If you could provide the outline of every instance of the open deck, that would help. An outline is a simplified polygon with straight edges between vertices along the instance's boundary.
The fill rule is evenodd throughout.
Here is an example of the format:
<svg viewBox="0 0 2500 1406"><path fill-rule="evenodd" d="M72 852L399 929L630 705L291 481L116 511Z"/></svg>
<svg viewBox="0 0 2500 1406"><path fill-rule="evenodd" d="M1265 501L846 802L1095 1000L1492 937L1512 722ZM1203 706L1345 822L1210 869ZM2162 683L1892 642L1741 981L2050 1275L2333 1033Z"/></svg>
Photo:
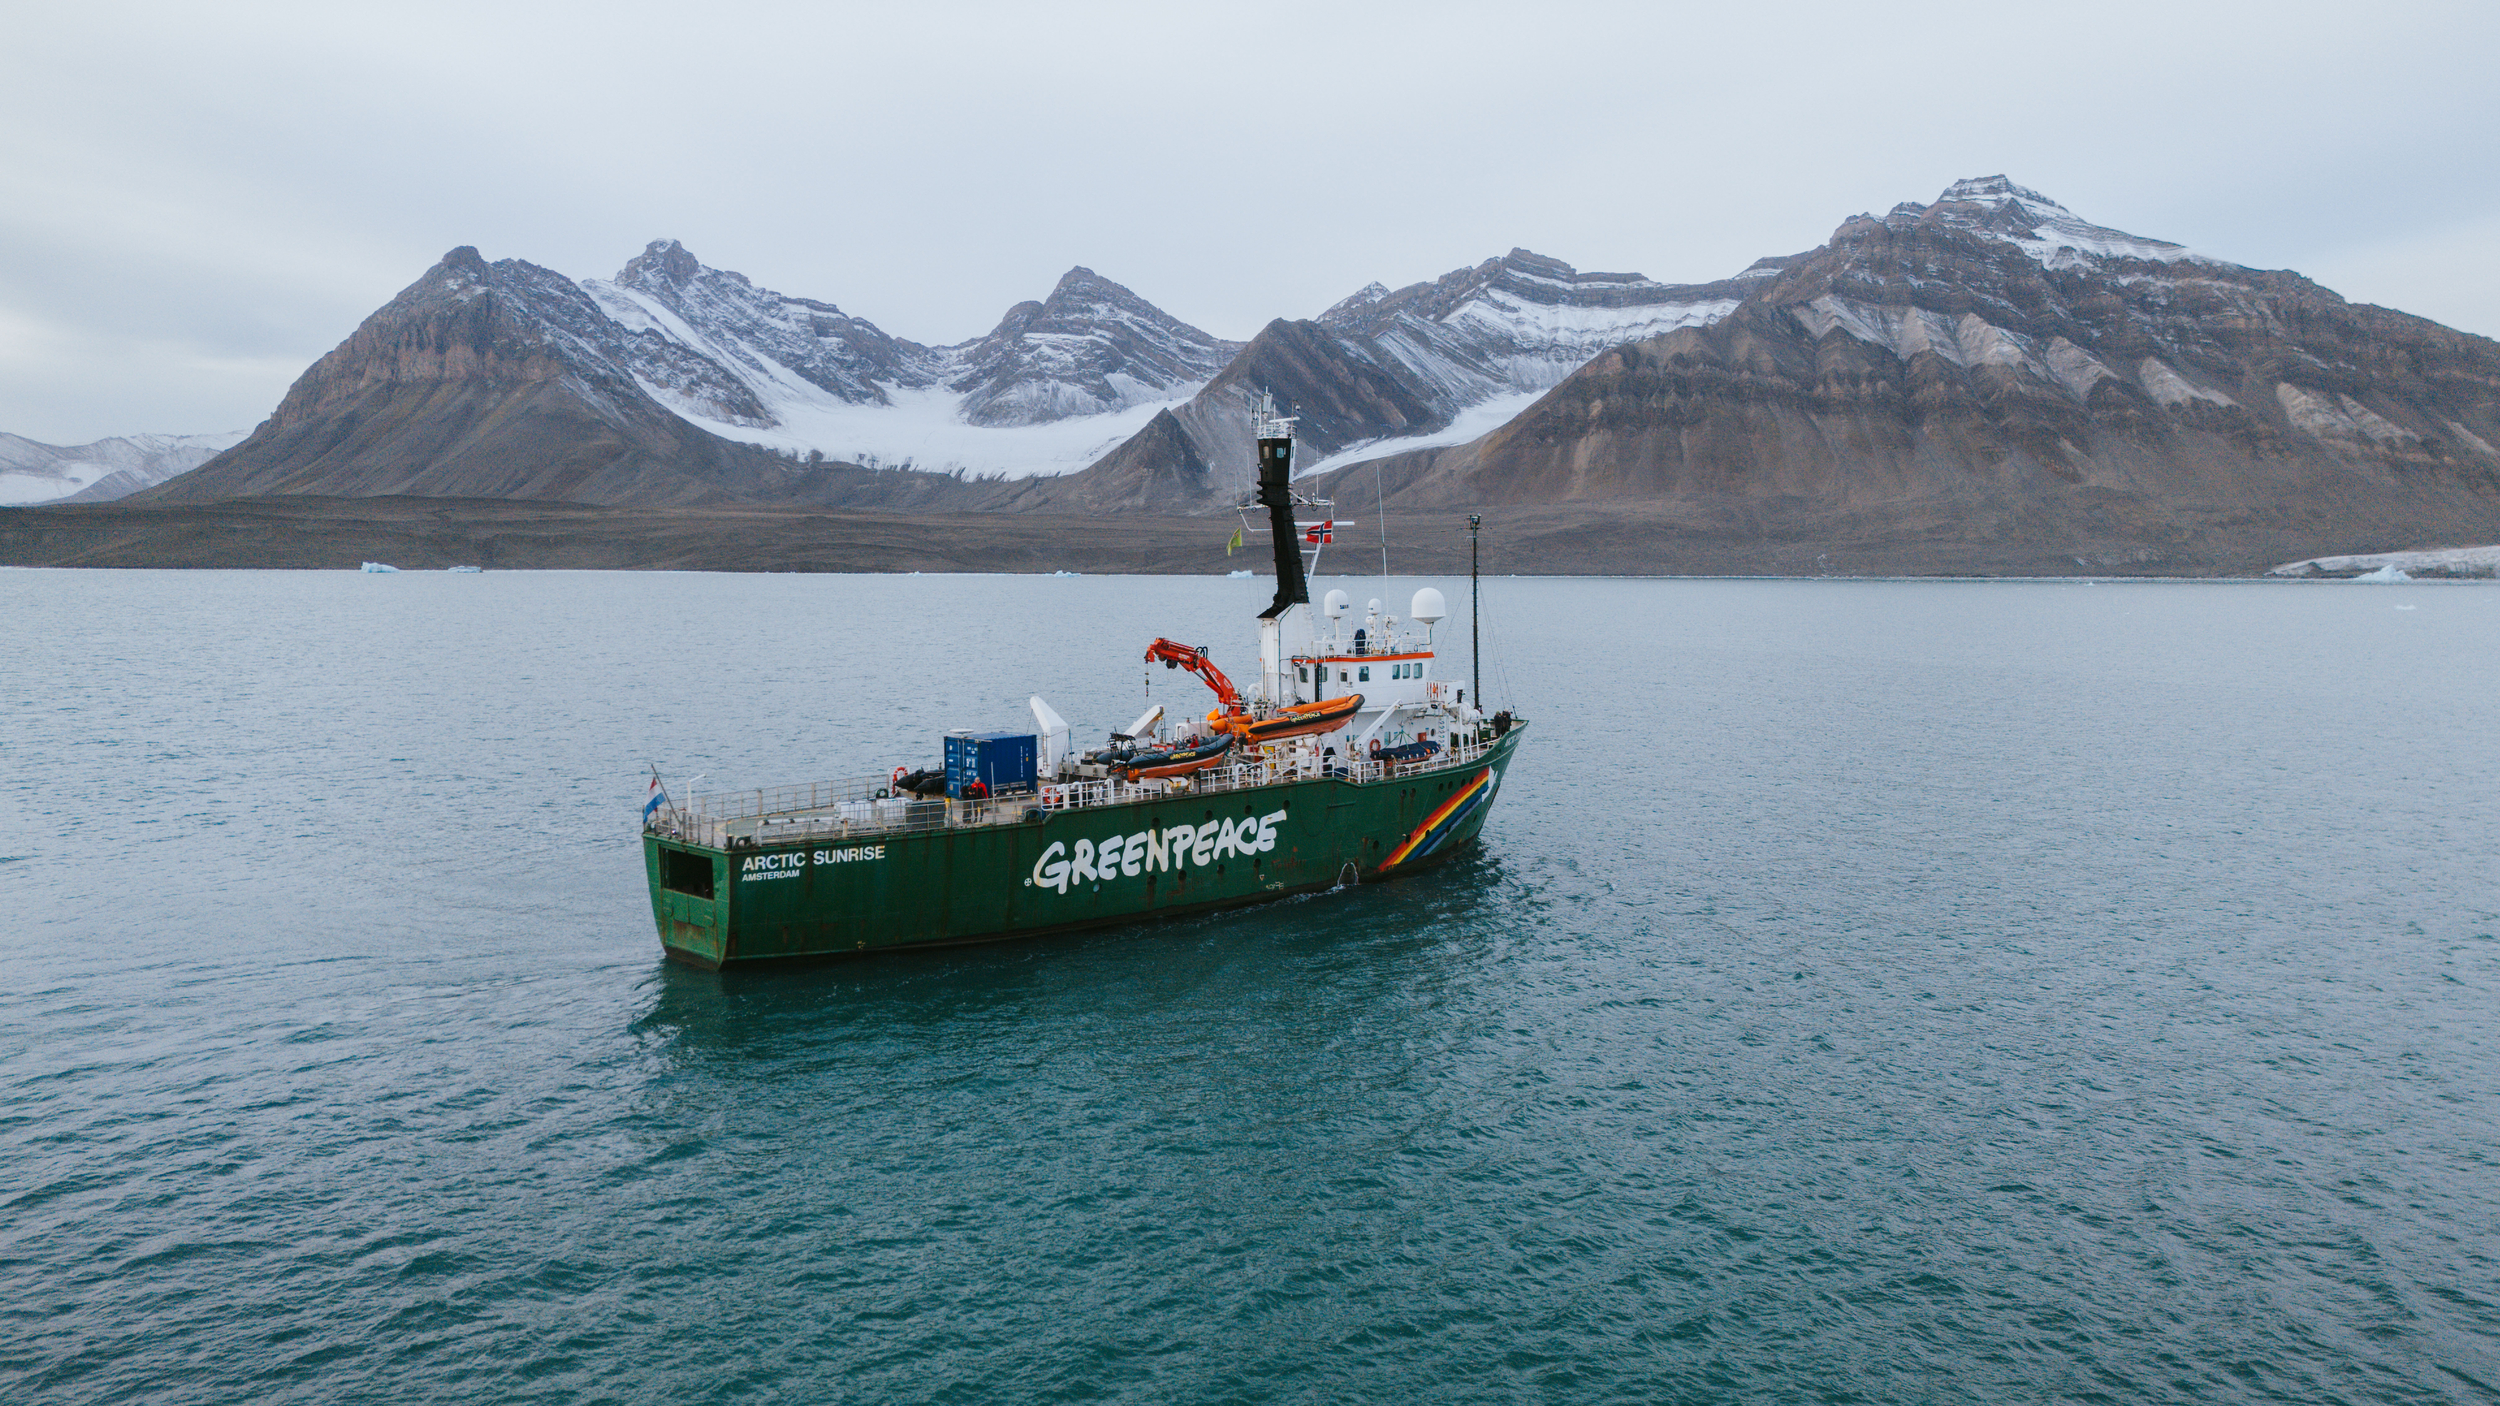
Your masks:
<svg viewBox="0 0 2500 1406"><path fill-rule="evenodd" d="M1256 756L1182 777L1139 781L1101 780L1044 784L1037 792L974 800L878 797L891 778L874 776L696 795L654 814L646 829L667 838L712 849L751 848L788 842L884 838L907 833L1027 823L1028 812L1088 809L1177 795L1209 795L1332 776L1356 785L1370 785L1462 769L1480 762L1498 743L1489 727L1456 739L1436 757L1412 762L1330 759L1327 769L1310 749L1280 745L1259 749Z"/></svg>

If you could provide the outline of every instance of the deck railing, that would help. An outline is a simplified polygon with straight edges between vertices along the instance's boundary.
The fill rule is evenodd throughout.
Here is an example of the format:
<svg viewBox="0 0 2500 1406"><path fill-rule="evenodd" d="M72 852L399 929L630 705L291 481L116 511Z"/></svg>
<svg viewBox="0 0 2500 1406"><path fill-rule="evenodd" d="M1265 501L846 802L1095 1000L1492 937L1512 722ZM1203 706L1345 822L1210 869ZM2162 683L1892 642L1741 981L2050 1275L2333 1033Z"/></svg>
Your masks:
<svg viewBox="0 0 2500 1406"><path fill-rule="evenodd" d="M1298 751L1239 760L1179 778L1127 781L1108 779L1045 784L1036 792L973 800L877 796L891 778L871 776L699 795L655 813L648 828L661 835L712 848L750 847L804 840L857 841L930 830L1024 823L1029 812L1087 809L1155 798L1219 794L1288 781L1337 777L1358 784L1374 784L1426 775L1477 764L1497 743L1489 728L1451 738L1443 750L1429 759L1405 762L1319 757Z"/></svg>

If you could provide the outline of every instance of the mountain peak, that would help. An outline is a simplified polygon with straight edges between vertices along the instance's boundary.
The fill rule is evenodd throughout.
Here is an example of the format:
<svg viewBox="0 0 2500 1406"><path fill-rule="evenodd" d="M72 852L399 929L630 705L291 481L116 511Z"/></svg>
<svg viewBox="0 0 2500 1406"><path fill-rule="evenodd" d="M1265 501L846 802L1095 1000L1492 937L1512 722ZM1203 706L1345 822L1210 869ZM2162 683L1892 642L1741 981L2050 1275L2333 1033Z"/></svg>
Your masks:
<svg viewBox="0 0 2500 1406"><path fill-rule="evenodd" d="M1392 290L1378 281L1373 281L1322 312L1316 320L1326 323L1333 318L1355 314L1389 297Z"/></svg>
<svg viewBox="0 0 2500 1406"><path fill-rule="evenodd" d="M2178 244L2131 234L2082 219L2054 199L2000 175L1961 179L1949 185L1932 206L1903 201L1879 221L1865 215L1843 225L1844 232L1864 220L1902 231L1922 225L1946 226L2013 244L2048 268L2076 268L2096 259L2128 259L2167 263L2183 260L2211 261Z"/></svg>
<svg viewBox="0 0 2500 1406"><path fill-rule="evenodd" d="M1935 203L1972 203L2001 208L2010 205L2029 206L2042 212L2070 216L2071 212L2049 197L2013 182L2006 175L1998 175L1958 180L1947 187Z"/></svg>
<svg viewBox="0 0 2500 1406"><path fill-rule="evenodd" d="M490 275L490 267L476 246L464 245L448 251L438 262L435 269L449 278L464 283L477 283L485 281Z"/></svg>
<svg viewBox="0 0 2500 1406"><path fill-rule="evenodd" d="M619 273L615 281L627 287L646 287L656 284L682 286L700 274L705 266L677 240L664 238L650 241L643 252L628 262Z"/></svg>
<svg viewBox="0 0 2500 1406"><path fill-rule="evenodd" d="M1209 379L1239 348L1172 317L1128 288L1080 264L1063 274L1045 301L1015 304L987 337L946 351L956 360L950 387L966 395L960 414L967 423L991 426L1025 425L1104 412L1183 394L1182 387Z"/></svg>
<svg viewBox="0 0 2500 1406"><path fill-rule="evenodd" d="M1151 321L1175 321L1131 289L1082 265L1072 267L1059 279L1041 306L1052 320L1092 321L1105 317L1143 317Z"/></svg>

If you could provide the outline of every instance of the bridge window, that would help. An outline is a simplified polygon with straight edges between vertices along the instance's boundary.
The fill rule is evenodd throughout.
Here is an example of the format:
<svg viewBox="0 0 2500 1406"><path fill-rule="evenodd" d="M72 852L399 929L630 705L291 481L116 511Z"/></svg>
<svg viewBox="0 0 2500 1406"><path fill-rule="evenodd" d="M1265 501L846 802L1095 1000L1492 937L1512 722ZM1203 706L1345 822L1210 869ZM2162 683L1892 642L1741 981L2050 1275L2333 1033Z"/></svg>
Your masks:
<svg viewBox="0 0 2500 1406"><path fill-rule="evenodd" d="M1368 666L1359 667L1358 674L1358 681L1369 682L1370 670Z"/></svg>

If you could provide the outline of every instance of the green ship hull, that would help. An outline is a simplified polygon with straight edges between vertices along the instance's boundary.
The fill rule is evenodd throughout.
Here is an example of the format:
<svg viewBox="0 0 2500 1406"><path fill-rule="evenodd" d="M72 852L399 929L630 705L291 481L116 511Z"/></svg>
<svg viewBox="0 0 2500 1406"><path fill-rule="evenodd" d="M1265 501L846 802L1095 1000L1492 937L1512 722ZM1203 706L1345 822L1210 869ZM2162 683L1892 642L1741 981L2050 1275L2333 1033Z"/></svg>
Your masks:
<svg viewBox="0 0 2500 1406"><path fill-rule="evenodd" d="M1313 776L1224 789L1199 788L1051 809L1012 797L930 828L841 827L776 839L771 816L742 833L707 833L699 839L654 828L643 839L654 917L667 956L703 968L1002 940L1202 912L1406 874L1448 859L1477 838L1525 725L1437 765L1393 768L1375 779Z"/></svg>

